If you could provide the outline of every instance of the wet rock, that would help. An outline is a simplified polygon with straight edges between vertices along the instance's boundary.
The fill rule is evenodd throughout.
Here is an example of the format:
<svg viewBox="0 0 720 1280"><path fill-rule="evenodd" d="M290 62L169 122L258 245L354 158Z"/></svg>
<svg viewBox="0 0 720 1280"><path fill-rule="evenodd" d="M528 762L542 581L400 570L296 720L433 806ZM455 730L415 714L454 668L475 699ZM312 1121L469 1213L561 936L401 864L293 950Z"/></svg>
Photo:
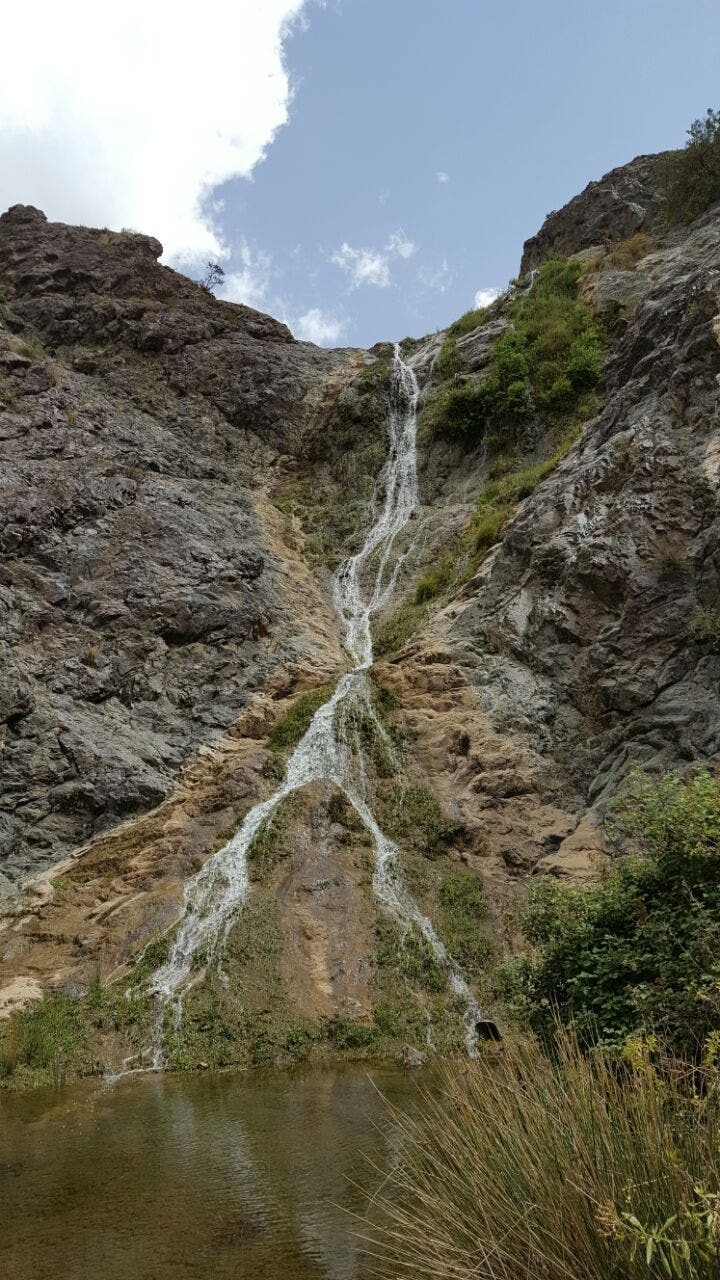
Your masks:
<svg viewBox="0 0 720 1280"><path fill-rule="evenodd" d="M406 1069L413 1070L421 1068L425 1063L427 1059L427 1055L411 1045L404 1045L402 1053L402 1061L403 1065Z"/></svg>

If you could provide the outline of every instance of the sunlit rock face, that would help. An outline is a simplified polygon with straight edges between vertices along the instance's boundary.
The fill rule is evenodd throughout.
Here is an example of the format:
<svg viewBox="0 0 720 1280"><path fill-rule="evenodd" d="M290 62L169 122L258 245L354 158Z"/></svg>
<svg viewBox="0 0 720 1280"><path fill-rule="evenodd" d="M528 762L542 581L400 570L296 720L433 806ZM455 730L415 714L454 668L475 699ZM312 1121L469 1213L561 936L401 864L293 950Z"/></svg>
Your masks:
<svg viewBox="0 0 720 1280"><path fill-rule="evenodd" d="M38 210L16 207L0 218L0 549L0 742L0 887L5 892L42 873L10 911L0 941L0 1005L36 997L46 984L81 993L96 972L131 964L145 943L179 918L185 887L283 778L271 733L303 691L331 690L353 664L332 592L332 574L360 548L384 500L391 349L325 351L295 340L283 325L248 308L225 303L157 262L161 245L148 237L50 224ZM410 781L425 829L392 827L421 907L442 937L441 882L446 871L481 878L488 895L490 946L513 937L519 896L533 872L587 879L604 853L602 814L635 762L656 769L716 761L720 752L720 418L720 208L665 236L657 229L652 157L641 157L588 187L524 246L521 289L532 288L531 272L556 252L581 256L580 297L607 337L603 400L561 462L511 511L496 543L465 581L427 605L410 637L375 650L374 673L402 752L401 777L368 774L374 816L398 824L397 788ZM378 1000L383 915L372 892L371 839L338 800L338 788L319 775L301 794L250 877L257 947L250 960L244 926L234 929L229 966L267 1017L265 945L275 960L282 1018L372 1020ZM420 500L395 543L402 562L386 612L414 601L417 584L462 537L489 472L485 443L422 435L416 460ZM509 329L508 301L500 298L488 317L456 340L466 382L487 376L495 341ZM426 404L445 333L402 345ZM649 237L639 257L627 262L611 246L641 232ZM538 434L522 443L522 466L542 458Z"/></svg>

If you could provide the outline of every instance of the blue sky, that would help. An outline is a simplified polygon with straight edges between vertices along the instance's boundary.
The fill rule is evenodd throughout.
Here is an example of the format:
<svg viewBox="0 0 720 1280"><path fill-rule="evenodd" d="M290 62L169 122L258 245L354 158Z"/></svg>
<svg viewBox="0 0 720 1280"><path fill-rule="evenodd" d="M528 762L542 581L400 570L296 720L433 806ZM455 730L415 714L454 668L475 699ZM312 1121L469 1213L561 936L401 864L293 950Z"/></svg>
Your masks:
<svg viewBox="0 0 720 1280"><path fill-rule="evenodd" d="M436 330L473 305L477 291L503 287L518 268L523 239L589 181L637 154L682 145L689 121L720 102L720 5L717 0L285 0L126 0L118 7L91 0L34 0L33 5L8 5L2 24L6 45L24 56L6 59L0 83L0 209L17 202L36 204L54 220L147 232L163 241L166 261L196 275L208 259L220 259L226 272L224 294L284 318L298 336L329 343L361 345Z"/></svg>
<svg viewBox="0 0 720 1280"><path fill-rule="evenodd" d="M568 0L519 0L504 4L482 0L333 0L307 11L307 24L287 41L285 54L294 90L289 123L279 131L253 178L225 185L222 221L230 240L240 232L254 254L266 255L264 305L293 319L313 309L342 328L330 336L357 345L434 330L471 306L477 289L502 286L517 270L523 239L535 232L548 211L561 205L592 179L637 154L682 144L689 120L720 102L720 6L705 0L610 0L597 5ZM357 283L350 268L359 260L341 252L343 245L381 255L388 270ZM409 257L392 251L393 236L401 236Z"/></svg>

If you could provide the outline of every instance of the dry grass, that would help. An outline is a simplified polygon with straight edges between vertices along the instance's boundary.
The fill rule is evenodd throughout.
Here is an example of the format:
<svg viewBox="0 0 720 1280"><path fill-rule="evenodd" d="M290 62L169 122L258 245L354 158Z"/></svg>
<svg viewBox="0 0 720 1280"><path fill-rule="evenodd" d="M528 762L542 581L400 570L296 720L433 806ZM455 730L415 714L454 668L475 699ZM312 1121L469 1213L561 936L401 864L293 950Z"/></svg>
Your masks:
<svg viewBox="0 0 720 1280"><path fill-rule="evenodd" d="M632 270L640 260L653 251L654 242L646 232L640 231L625 239L610 244L605 262L601 265L614 267L624 270Z"/></svg>
<svg viewBox="0 0 720 1280"><path fill-rule="evenodd" d="M396 1166L371 1210L366 1238L375 1273L389 1280L625 1280L709 1280L720 1275L718 1223L720 1085L715 1070L690 1078L679 1067L651 1065L652 1045L636 1042L621 1065L599 1055L584 1056L571 1036L559 1035L559 1059L553 1063L532 1043L514 1044L496 1061L445 1068L440 1091L423 1097L413 1116L392 1109Z"/></svg>

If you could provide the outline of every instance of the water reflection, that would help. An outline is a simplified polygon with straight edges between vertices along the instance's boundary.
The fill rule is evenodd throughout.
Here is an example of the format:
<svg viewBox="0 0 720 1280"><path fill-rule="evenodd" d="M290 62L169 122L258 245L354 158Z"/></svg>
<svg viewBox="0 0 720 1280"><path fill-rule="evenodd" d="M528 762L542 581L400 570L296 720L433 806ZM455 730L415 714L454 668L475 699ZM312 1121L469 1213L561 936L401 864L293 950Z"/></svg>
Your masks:
<svg viewBox="0 0 720 1280"><path fill-rule="evenodd" d="M109 1090L93 1083L52 1095L3 1096L0 1181L2 1273L19 1280L207 1280L361 1280L363 1266L348 1210L361 1208L362 1196L353 1183L372 1187L379 1177L370 1164L386 1165L388 1154L387 1118L376 1085L393 1101L411 1102L415 1083L393 1071L350 1069L247 1076L137 1077Z"/></svg>

